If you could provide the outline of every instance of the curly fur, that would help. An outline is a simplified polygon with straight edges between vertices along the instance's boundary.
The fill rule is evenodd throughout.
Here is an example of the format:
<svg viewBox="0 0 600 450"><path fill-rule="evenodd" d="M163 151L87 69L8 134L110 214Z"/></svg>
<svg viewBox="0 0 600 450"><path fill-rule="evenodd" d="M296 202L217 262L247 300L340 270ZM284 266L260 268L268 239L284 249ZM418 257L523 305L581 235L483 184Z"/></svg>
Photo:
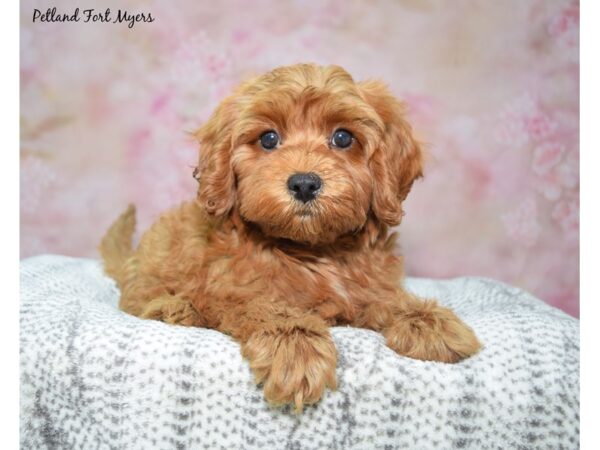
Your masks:
<svg viewBox="0 0 600 450"><path fill-rule="evenodd" d="M135 210L131 207L110 229L100 245L107 273L116 280L122 291L120 308L136 316L184 325L217 328L238 340L258 383L263 383L266 400L274 404L293 403L297 410L320 399L327 387L335 389L336 350L329 332L330 326L344 324L380 331L390 347L400 354L424 360L455 362L477 352L481 347L472 330L452 312L433 301L417 299L402 287L402 259L394 253L395 234L388 234L388 227L401 223L402 205L415 179L422 175L423 153L404 117L404 108L379 81L357 82L340 67L303 64L280 68L242 84L231 96L225 99L197 134L201 147L198 169L199 183L197 199L164 214L143 236L134 253L131 249ZM292 198L285 182L295 172L315 172L324 182L317 199L305 204ZM357 139L348 150L330 148L329 139L336 128L349 129ZM283 137L281 147L266 153L257 142L262 132L274 129Z"/></svg>

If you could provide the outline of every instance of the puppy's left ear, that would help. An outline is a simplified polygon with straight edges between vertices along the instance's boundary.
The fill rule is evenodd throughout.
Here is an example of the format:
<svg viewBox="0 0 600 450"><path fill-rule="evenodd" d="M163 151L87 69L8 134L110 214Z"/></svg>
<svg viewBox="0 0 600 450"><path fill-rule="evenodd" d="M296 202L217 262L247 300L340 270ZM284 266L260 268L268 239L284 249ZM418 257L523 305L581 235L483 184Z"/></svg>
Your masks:
<svg viewBox="0 0 600 450"><path fill-rule="evenodd" d="M200 141L200 154L198 167L194 173L194 177L198 179L199 185L197 200L200 206L204 208L209 215L220 216L227 214L235 204L235 180L231 163L232 143L232 129L236 116L235 97L231 96L224 100L209 119L195 134L196 138Z"/></svg>
<svg viewBox="0 0 600 450"><path fill-rule="evenodd" d="M423 153L420 145L413 136L412 128L405 119L405 109L402 103L393 96L385 85L377 81L366 81L358 85L366 101L373 107L384 123L384 130L383 137L377 148L373 149L369 162L373 183L372 210L376 217L383 223L390 226L399 225L403 214L402 205L416 179L422 176L423 160Z"/></svg>

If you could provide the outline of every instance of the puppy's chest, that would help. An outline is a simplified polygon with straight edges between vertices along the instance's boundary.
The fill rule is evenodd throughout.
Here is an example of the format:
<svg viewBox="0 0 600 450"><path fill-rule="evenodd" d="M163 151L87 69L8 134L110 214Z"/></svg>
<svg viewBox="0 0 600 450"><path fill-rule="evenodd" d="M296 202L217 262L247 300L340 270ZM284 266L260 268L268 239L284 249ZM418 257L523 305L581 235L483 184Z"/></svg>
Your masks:
<svg viewBox="0 0 600 450"><path fill-rule="evenodd" d="M349 296L345 281L347 274L345 268L326 258L303 257L292 257L281 252L263 250L246 252L242 255L225 255L209 263L207 282L211 284L216 283L221 286L228 285L233 289L244 291L252 290L258 295L269 293L273 295L297 298L308 297L316 298L333 295L345 300L349 300Z"/></svg>
<svg viewBox="0 0 600 450"><path fill-rule="evenodd" d="M348 273L345 267L339 265L328 259L317 260L319 261L301 262L298 271L303 271L308 275L306 282L312 281L315 286L327 292L329 296L333 296L345 301L350 301L351 297L347 287Z"/></svg>
<svg viewBox="0 0 600 450"><path fill-rule="evenodd" d="M373 301L392 298L396 295L400 280L400 267L395 257L389 258L383 253L379 255L371 255L367 257L354 257L350 259L322 258L300 261L291 271L299 277L284 286L279 284L281 290L289 292L290 297L303 298L306 306L324 309L342 317L349 319L353 316L355 308ZM287 283L286 277L280 277L281 283Z"/></svg>
<svg viewBox="0 0 600 450"><path fill-rule="evenodd" d="M345 308L344 304L349 304L355 302L355 296L360 294L358 290L354 288L356 284L352 271L347 265L333 258L323 257L288 257L279 255L263 255L263 263L257 261L253 266L257 272L257 279L262 280L266 289L271 291L277 296L281 296L305 307L315 307L325 303L336 303ZM264 264L265 258L268 263Z"/></svg>
<svg viewBox="0 0 600 450"><path fill-rule="evenodd" d="M382 282L385 277L380 276L385 267L385 258L376 258L373 254L362 257L358 254L348 258L304 254L300 255L277 249L246 247L241 251L223 252L220 256L209 263L206 292L212 296L234 298L241 300L266 296L272 299L292 303L302 308L316 309L322 311L322 315L349 318L353 315L354 307L368 301L370 297L386 295Z"/></svg>

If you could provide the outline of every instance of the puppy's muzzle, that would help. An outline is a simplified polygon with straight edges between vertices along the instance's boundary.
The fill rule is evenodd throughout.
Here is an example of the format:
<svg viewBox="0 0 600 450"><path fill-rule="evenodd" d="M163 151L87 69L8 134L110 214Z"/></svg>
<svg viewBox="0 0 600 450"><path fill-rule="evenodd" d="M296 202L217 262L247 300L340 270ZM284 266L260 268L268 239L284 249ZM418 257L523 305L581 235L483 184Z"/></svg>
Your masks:
<svg viewBox="0 0 600 450"><path fill-rule="evenodd" d="M310 173L297 173L289 177L287 184L291 194L295 198L305 203L315 198L322 186L322 182L319 176L312 172Z"/></svg>

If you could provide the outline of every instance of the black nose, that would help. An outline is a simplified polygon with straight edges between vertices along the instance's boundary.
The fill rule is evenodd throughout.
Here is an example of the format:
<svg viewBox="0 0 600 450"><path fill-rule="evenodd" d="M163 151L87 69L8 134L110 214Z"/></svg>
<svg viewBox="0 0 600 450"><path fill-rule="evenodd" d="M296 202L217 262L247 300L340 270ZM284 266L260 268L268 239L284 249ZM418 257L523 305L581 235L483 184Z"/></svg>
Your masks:
<svg viewBox="0 0 600 450"><path fill-rule="evenodd" d="M315 198L322 185L320 177L313 173L298 173L289 177L287 184L289 189L295 198L305 203Z"/></svg>

